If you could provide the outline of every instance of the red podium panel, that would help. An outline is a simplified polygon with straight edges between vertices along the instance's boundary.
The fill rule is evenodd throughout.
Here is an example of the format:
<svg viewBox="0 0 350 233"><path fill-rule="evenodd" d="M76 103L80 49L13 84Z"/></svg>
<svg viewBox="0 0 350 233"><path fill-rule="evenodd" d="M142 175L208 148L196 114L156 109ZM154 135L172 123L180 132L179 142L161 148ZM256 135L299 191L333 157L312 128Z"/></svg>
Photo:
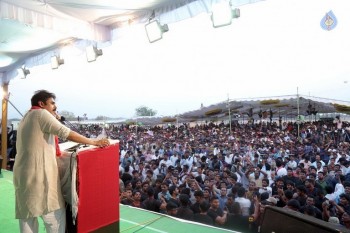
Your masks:
<svg viewBox="0 0 350 233"><path fill-rule="evenodd" d="M97 148L89 149L78 152L77 158L78 170L78 191L79 201L78 205L77 226L78 233L83 233L92 232L110 225L119 226L119 144L117 143L104 148Z"/></svg>

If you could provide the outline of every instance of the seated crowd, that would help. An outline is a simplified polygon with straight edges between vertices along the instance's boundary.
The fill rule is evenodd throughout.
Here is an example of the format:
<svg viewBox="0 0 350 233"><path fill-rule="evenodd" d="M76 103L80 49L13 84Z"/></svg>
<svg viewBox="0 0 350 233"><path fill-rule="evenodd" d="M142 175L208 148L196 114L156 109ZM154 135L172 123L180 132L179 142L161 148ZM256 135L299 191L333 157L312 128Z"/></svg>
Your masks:
<svg viewBox="0 0 350 233"><path fill-rule="evenodd" d="M298 127L295 123L285 123L281 125L271 122L261 122L257 124L234 124L230 127L223 123L217 124L211 123L192 126L183 123L180 127L171 126L146 128L138 127L137 131L130 126L115 126L109 133L120 140L120 203L161 213L183 219L244 232L259 232L265 206L275 206L296 211L315 218L350 228L350 197L349 138L347 125L345 121L340 129L334 122L305 122Z"/></svg>

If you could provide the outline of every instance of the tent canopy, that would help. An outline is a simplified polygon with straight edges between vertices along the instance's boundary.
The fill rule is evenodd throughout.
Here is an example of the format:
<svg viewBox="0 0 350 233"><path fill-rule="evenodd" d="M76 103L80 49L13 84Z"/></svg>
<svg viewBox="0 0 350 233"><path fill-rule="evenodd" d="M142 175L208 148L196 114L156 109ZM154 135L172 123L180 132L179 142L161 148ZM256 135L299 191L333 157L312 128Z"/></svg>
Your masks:
<svg viewBox="0 0 350 233"><path fill-rule="evenodd" d="M132 24L145 24L152 18L157 19L162 24L169 24L195 16L203 12L211 13L212 5L226 0L145 0L141 1L123 0L106 1L101 0L0 0L0 76L2 83L8 83L13 78L17 76L17 69L24 65L29 68L38 65L49 63L51 56L60 54L61 47L68 44L73 44L83 50L88 45L107 46L110 41L117 40L123 32L123 27ZM296 96L285 96L258 98L240 99L225 101L178 115L176 120L187 121L227 117L228 114L244 116L252 115L256 118L262 115L264 119L272 112L274 116L283 116L294 117L298 115L297 97ZM349 113L349 102L306 96L301 96L299 103L299 115L308 115L307 111L314 109L319 113L337 112L342 113ZM231 0L232 7L237 7L242 5L262 1L260 0ZM159 117L157 122L174 122L175 118L171 117Z"/></svg>
<svg viewBox="0 0 350 233"><path fill-rule="evenodd" d="M75 40L84 40L86 45L92 45L101 44L118 38L121 28L130 24L140 23L145 24L151 19L157 19L162 24L167 24L193 17L203 12L210 12L212 5L223 0L145 0L141 1L123 0L106 1L94 0L0 0L0 77L3 83L7 83L17 75L17 69L23 66L29 67L49 63L51 56L59 54L59 48ZM245 4L257 2L262 0L234 0L232 3L233 7Z"/></svg>

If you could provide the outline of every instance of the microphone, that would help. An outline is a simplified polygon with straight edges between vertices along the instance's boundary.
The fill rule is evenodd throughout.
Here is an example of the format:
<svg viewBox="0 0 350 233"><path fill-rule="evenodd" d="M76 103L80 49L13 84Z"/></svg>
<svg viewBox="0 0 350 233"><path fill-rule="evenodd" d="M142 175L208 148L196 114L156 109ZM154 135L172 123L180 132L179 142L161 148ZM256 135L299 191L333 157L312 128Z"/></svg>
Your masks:
<svg viewBox="0 0 350 233"><path fill-rule="evenodd" d="M59 121L63 122L67 121L66 120L64 116L60 116Z"/></svg>
<svg viewBox="0 0 350 233"><path fill-rule="evenodd" d="M63 125L65 125L72 130L77 131L75 132L81 133L79 129L74 126L70 121L66 120L67 119L63 116L57 114L56 117Z"/></svg>

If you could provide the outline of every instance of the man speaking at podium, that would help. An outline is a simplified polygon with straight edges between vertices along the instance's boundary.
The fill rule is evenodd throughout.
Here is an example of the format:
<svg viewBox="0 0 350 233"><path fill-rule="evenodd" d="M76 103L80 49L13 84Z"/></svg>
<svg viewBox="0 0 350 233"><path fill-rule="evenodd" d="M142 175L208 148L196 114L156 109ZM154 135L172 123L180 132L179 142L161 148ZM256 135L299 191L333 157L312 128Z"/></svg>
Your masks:
<svg viewBox="0 0 350 233"><path fill-rule="evenodd" d="M17 136L17 153L13 171L16 200L16 218L19 219L20 233L34 233L38 232L38 223L37 216L43 219L46 228L46 232L55 233L64 233L66 225L65 206L65 202L62 196L57 164L56 159L56 154L55 137L57 136L63 140L67 139L74 142L96 146L103 147L110 145L108 139L93 140L85 137L67 127L57 120L55 94L44 90L40 90L35 92L31 99L31 109L25 114L18 127Z"/></svg>

